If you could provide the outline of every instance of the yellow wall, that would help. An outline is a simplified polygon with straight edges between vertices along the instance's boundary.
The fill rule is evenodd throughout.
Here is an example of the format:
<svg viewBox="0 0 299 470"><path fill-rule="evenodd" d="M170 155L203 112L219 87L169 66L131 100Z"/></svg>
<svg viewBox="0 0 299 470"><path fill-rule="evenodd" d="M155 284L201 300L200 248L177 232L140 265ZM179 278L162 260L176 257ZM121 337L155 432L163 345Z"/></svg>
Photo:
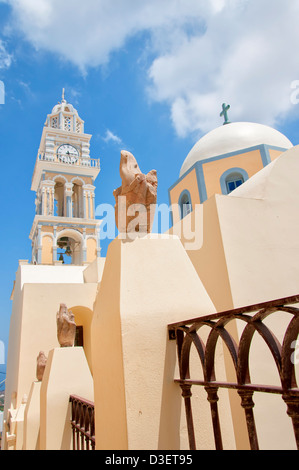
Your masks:
<svg viewBox="0 0 299 470"><path fill-rule="evenodd" d="M42 238L42 264L53 264L53 242L51 237L46 235Z"/></svg>
<svg viewBox="0 0 299 470"><path fill-rule="evenodd" d="M242 153L242 154L207 162L203 164L203 172L206 186L207 196L208 198L215 194L222 194L220 183L220 179L224 172L232 168L240 168L246 171L249 177L249 178L259 171L263 168L263 164L261 156L260 150L257 150L246 153Z"/></svg>
<svg viewBox="0 0 299 470"><path fill-rule="evenodd" d="M275 160L277 158L283 153L284 153L284 151L272 149L269 149L269 153L271 161Z"/></svg>
<svg viewBox="0 0 299 470"><path fill-rule="evenodd" d="M187 174L175 187L170 190L170 200L172 205L178 204L181 193L185 190L189 191L191 198L192 208L197 204L201 203L199 194L197 177L195 168ZM180 220L179 209L174 207L173 212L173 219L174 223Z"/></svg>
<svg viewBox="0 0 299 470"><path fill-rule="evenodd" d="M50 226L42 226L41 229L42 232L51 233L55 232L54 231L54 228Z"/></svg>
<svg viewBox="0 0 299 470"><path fill-rule="evenodd" d="M95 239L91 238L88 238L86 243L87 247L87 262L91 263L92 262L95 260L97 254L96 251L97 247L97 243Z"/></svg>
<svg viewBox="0 0 299 470"><path fill-rule="evenodd" d="M222 194L222 191L220 181L221 176L229 169L240 168L246 171L249 178L259 171L263 168L263 163L260 150L255 150L220 159L207 161L208 162L202 164L202 170L206 188L207 198L209 198L215 194ZM195 168L194 168L170 190L170 201L172 205L178 204L181 193L185 190L188 190L191 196L192 208L194 210L195 205L204 202L200 200L197 177ZM173 206L173 224L177 223L180 219L179 211L178 207ZM273 150L269 150L271 159L277 158L281 153L281 151Z"/></svg>
<svg viewBox="0 0 299 470"><path fill-rule="evenodd" d="M55 177L59 175L59 173L55 172L46 172L45 175L45 179L47 179L51 180ZM79 178L83 180L85 184L93 184L93 181L91 177L83 176L82 176ZM76 177L76 175L69 174L71 175L65 174L62 175L68 180L66 181L70 182Z"/></svg>

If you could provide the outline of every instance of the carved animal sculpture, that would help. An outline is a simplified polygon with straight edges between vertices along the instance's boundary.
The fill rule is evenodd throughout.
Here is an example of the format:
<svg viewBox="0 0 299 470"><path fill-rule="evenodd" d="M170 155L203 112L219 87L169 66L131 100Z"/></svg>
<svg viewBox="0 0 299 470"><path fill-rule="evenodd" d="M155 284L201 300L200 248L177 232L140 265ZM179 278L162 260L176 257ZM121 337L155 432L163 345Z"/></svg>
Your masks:
<svg viewBox="0 0 299 470"><path fill-rule="evenodd" d="M36 379L37 378L38 381L42 381L46 365L47 361L47 358L42 350L40 352L37 358Z"/></svg>
<svg viewBox="0 0 299 470"><path fill-rule="evenodd" d="M76 324L74 320L74 316L72 312L68 310L66 304L60 304L60 308L57 314L57 336L59 343L61 347L70 347L74 346L76 331Z"/></svg>
<svg viewBox="0 0 299 470"><path fill-rule="evenodd" d="M145 233L150 233L154 216L154 208L157 198L157 187L158 183L156 170L151 170L146 176L142 173L135 158L130 152L122 150L120 162L120 174L122 181L122 185L113 192L116 201L115 210L115 214L116 224L120 233L138 232ZM139 215L136 217L136 212Z"/></svg>

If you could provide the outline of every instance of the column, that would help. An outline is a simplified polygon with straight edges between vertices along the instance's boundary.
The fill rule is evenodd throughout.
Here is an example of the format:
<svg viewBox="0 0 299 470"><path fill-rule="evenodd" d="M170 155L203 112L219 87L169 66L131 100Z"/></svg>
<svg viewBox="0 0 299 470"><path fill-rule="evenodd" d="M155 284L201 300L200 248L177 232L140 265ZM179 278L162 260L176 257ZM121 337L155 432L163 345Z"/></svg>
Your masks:
<svg viewBox="0 0 299 470"><path fill-rule="evenodd" d="M73 183L65 183L65 191L66 209L66 217L71 217L73 216L72 211L72 207Z"/></svg>
<svg viewBox="0 0 299 470"><path fill-rule="evenodd" d="M42 215L46 215L46 188L44 187L42 187L41 192L41 197L42 209L41 211Z"/></svg>
<svg viewBox="0 0 299 470"><path fill-rule="evenodd" d="M83 228L83 246L82 250L83 256L83 263L87 261L87 243L86 232L86 228Z"/></svg>
<svg viewBox="0 0 299 470"><path fill-rule="evenodd" d="M53 215L54 209L54 192L55 182L54 182L50 180L46 180L41 183L41 205L42 207L41 214L46 216Z"/></svg>
<svg viewBox="0 0 299 470"><path fill-rule="evenodd" d="M49 190L49 198L50 202L49 203L49 215L54 216L54 184Z"/></svg>
<svg viewBox="0 0 299 470"><path fill-rule="evenodd" d="M87 191L85 190L83 190L83 218L86 219L87 217Z"/></svg>
<svg viewBox="0 0 299 470"><path fill-rule="evenodd" d="M53 235L53 264L56 260L57 262L57 247L58 249L57 242L57 226L54 226Z"/></svg>
<svg viewBox="0 0 299 470"><path fill-rule="evenodd" d="M94 220L95 216L95 194L93 191L91 194L91 218L93 218Z"/></svg>
<svg viewBox="0 0 299 470"><path fill-rule="evenodd" d="M37 264L41 264L42 254L41 234L41 225L38 225L37 245Z"/></svg>
<svg viewBox="0 0 299 470"><path fill-rule="evenodd" d="M95 187L92 185L83 185L83 198L84 214L84 218L88 218L90 219L94 218L94 202L93 200Z"/></svg>
<svg viewBox="0 0 299 470"><path fill-rule="evenodd" d="M91 198L91 191L89 191L88 194L88 216L91 220L92 216L92 215L91 211L92 213Z"/></svg>

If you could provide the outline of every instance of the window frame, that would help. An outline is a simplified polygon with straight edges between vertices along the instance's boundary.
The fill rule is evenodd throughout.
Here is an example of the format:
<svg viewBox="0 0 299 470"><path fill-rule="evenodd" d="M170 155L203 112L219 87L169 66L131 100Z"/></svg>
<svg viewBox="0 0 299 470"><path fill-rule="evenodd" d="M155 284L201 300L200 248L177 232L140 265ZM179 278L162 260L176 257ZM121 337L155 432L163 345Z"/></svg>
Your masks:
<svg viewBox="0 0 299 470"><path fill-rule="evenodd" d="M243 180L242 184L248 180L249 178L248 174L244 169L235 167L227 170L222 174L220 178L220 182L221 190L223 195L227 195L231 193L233 190L229 191L228 187L228 183L239 180ZM235 186L237 187L241 186L239 185L240 186Z"/></svg>
<svg viewBox="0 0 299 470"><path fill-rule="evenodd" d="M186 216L191 213L193 209L192 206L192 200L191 195L189 191L185 189L181 192L178 203L179 207L180 217L181 220ZM189 208L189 210L188 211L184 210L184 206L188 205L187 204L187 202L188 202ZM183 201L187 198L188 201Z"/></svg>

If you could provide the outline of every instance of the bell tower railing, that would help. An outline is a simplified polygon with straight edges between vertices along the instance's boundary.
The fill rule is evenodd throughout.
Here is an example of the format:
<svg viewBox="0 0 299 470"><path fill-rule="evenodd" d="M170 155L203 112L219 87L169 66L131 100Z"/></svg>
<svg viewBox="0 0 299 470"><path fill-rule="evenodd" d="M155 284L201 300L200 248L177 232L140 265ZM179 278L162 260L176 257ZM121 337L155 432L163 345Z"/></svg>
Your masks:
<svg viewBox="0 0 299 470"><path fill-rule="evenodd" d="M296 357L295 348L299 333L299 308L293 305L299 303L299 295L285 298L189 320L168 325L169 339L176 340L180 375L175 381L181 388L185 406L190 450L195 450L197 446L192 408L192 387L197 386L204 387L210 407L215 446L218 451L223 449L222 435L218 405L218 389L234 389L238 392L245 415L250 446L252 450L259 450L259 445L254 413L254 393L276 394L281 396L282 401L286 404L287 414L291 419L296 443L299 450L299 391L295 372ZM251 383L249 353L255 333L259 335L265 343L270 351L280 379L280 386ZM225 382L217 381L215 370L216 352L217 343L220 338L227 347L233 362L237 382ZM264 321L273 316L277 312L287 312L291 318L283 333L283 339L280 343ZM203 381L196 377L190 377L190 368L191 346L195 347L203 372ZM237 342L230 332L229 325L238 319L238 328L243 324L243 329L240 333L240 338ZM207 339L203 339L201 332L204 326L211 329Z"/></svg>
<svg viewBox="0 0 299 470"><path fill-rule="evenodd" d="M44 153L39 153L38 156L38 161L43 161L60 164L70 165L75 166L88 167L100 169L100 159L96 159L88 157L79 157L75 159L75 158L70 157L67 159L60 158L55 154L51 155Z"/></svg>

